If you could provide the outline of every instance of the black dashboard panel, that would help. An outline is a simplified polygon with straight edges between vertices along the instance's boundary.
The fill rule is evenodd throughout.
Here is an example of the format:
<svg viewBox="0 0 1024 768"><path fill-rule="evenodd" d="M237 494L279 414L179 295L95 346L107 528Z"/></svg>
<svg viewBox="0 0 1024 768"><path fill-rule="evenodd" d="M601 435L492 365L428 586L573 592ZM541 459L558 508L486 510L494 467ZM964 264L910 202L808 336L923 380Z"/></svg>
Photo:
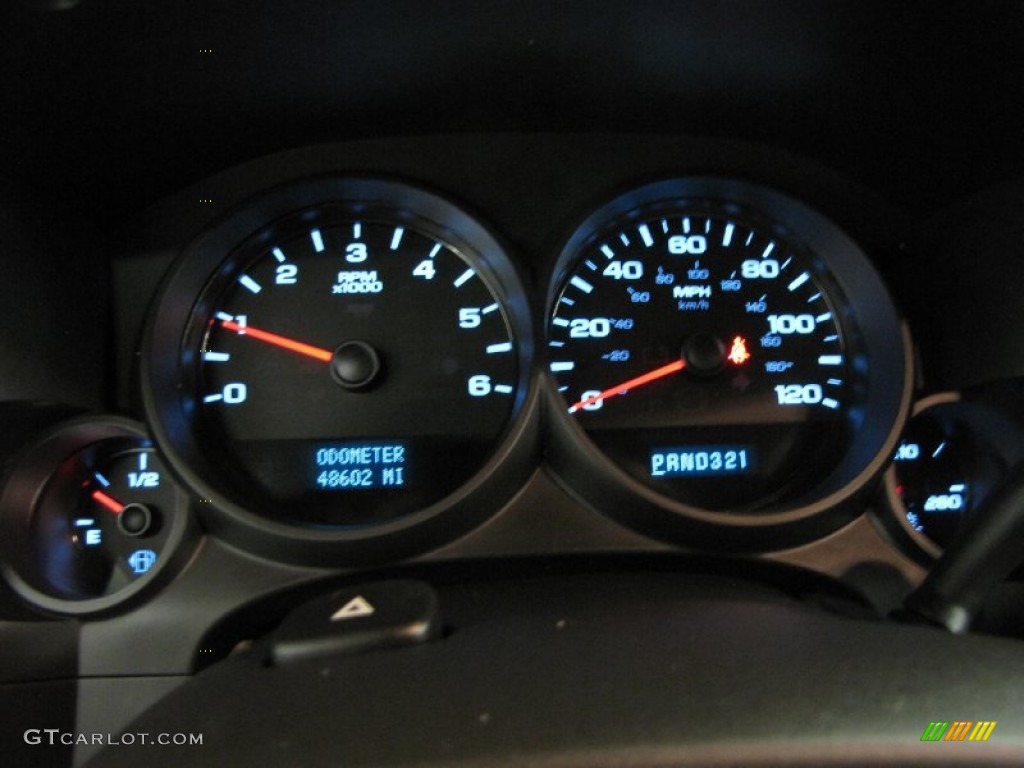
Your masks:
<svg viewBox="0 0 1024 768"><path fill-rule="evenodd" d="M156 285L165 267L195 234L221 220L249 216L249 198L269 189L291 190L288 184L325 174L383 175L448 196L502 235L515 268L522 274L526 292L519 298L537 330L544 329L548 288L557 278L554 254L581 218L599 201L653 179L693 176L713 167L722 176L755 181L794 196L809 197L825 216L833 216L861 243L871 243L891 216L874 199L807 161L778 162L776 154L756 145L678 137L623 135L608 136L503 135L451 136L338 144L295 150L250 163L187 190L162 208L151 211L150 226L170 243L154 237L136 252L114 260L119 305L131 309L141 285ZM118 352L123 375L131 375L142 315L128 315L122 326L125 343ZM144 352L161 363L160 381L168 394L176 384L170 366L178 326L159 331L167 337L158 353ZM535 367L548 367L544 340L536 340ZM886 364L887 373L902 374L899 362ZM130 378L123 384L132 397L139 388ZM180 316L190 297L172 302ZM169 417L160 415L165 432ZM883 253L883 246L876 245L872 253ZM898 392L903 384L893 383L890 387Z"/></svg>
<svg viewBox="0 0 1024 768"><path fill-rule="evenodd" d="M414 2L172 3L85 1L8 3L0 13L0 467L0 723L0 748L17 765L210 762L401 764L1015 764L1020 763L1021 580L1014 577L992 595L970 636L957 638L889 615L926 576L942 549L922 539L889 458L916 459L926 442L897 435L913 401L961 403L949 411L973 420L971 450L995 452L983 478L923 463L921 506L972 502L942 541L959 538L987 493L1021 456L1024 254L1024 5L992 1L958 5L793 2L433 3ZM375 179L425 190L459 208L494 237L519 288L507 305L525 318L522 405L511 434L470 483L403 521L353 531L292 525L227 498L167 436L176 428L146 405L146 377L157 374L168 398L177 396L173 327L158 366L147 360L160 296L198 239L245 213L253 221L238 243L287 210L259 219L252 201L324 178ZM581 223L612 199L657 181L710 177L766 188L817 212L854 243L883 282L911 355L885 380L899 411L851 493L824 503L827 522L782 535L754 530L738 545L727 511L702 532L639 522L645 510L671 507L645 487L607 495L599 463L566 469L552 438L562 420L548 348L549 301L568 274L558 256ZM275 626L308 601L397 579L414 579L436 592L441 631L427 642L288 665L271 663ZM165 511L143 497L148 482L188 498L167 566L147 572L159 554L131 524L95 524L92 503L123 508L103 481L110 466L160 527ZM51 594L72 570L36 553L41 541L82 548L113 538L134 563L97 603ZM39 728L73 734L204 731L205 748L32 744L25 731ZM934 717L999 721L987 744L924 744L922 733ZM132 434L131 458L79 436L88 435ZM889 311L852 305L840 332ZM156 480L143 454L169 460ZM176 317L192 317L191 296L182 293ZM694 443L702 461L723 447ZM197 280L200 289L220 259L212 257ZM58 457L41 446L70 446Z"/></svg>

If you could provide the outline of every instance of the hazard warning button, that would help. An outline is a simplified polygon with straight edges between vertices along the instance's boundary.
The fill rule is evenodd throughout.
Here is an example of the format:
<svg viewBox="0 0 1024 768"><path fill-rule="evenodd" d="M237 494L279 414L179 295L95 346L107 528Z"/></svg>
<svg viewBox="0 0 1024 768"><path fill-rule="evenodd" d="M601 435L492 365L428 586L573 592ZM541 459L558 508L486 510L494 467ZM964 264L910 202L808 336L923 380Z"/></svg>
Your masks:
<svg viewBox="0 0 1024 768"><path fill-rule="evenodd" d="M393 580L370 583L337 591L327 596L314 599L289 613L271 636L270 649L271 662L277 664L419 643L440 635L440 624L437 595L431 587L423 582L407 580Z"/></svg>

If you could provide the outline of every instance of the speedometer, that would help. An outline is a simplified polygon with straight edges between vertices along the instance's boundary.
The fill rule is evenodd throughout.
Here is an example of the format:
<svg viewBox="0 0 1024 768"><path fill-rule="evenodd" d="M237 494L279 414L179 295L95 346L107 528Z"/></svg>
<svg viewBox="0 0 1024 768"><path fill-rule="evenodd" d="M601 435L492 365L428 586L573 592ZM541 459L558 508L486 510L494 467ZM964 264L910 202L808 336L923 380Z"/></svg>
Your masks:
<svg viewBox="0 0 1024 768"><path fill-rule="evenodd" d="M601 506L659 508L691 521L715 519L755 529L832 509L878 471L908 404L907 351L897 316L867 258L839 229L797 202L761 187L712 179L690 179L652 185L615 200L582 225L563 253L551 299L547 347L564 440L555 460L576 491Z"/></svg>

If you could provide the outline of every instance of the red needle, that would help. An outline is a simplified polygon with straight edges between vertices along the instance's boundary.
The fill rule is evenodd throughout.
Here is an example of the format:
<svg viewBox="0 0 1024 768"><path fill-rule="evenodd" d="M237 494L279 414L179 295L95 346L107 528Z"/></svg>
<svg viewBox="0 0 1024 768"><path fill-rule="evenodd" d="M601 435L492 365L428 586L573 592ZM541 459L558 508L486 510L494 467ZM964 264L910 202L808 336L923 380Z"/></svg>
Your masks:
<svg viewBox="0 0 1024 768"><path fill-rule="evenodd" d="M117 501L108 495L96 489L92 494L92 498L106 508L115 514L119 514L123 511L125 507Z"/></svg>
<svg viewBox="0 0 1024 768"><path fill-rule="evenodd" d="M599 400L606 399L612 396L624 394L629 390L634 389L640 386L680 371L685 367L684 361L680 359L671 363L617 385L595 395L586 398L576 403L569 408L569 412L573 413L580 409L592 404Z"/></svg>
<svg viewBox="0 0 1024 768"><path fill-rule="evenodd" d="M236 331L253 338L262 341L305 355L324 362L329 362L334 355L331 351L314 346L246 325L241 325L233 320L221 320L222 327L230 331Z"/></svg>

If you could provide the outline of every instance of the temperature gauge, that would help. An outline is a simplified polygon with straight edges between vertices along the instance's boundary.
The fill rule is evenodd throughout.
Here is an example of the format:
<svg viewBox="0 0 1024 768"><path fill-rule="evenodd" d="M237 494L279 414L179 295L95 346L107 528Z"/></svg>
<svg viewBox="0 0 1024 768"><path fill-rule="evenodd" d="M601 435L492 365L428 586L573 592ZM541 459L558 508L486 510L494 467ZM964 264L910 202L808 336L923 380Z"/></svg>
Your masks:
<svg viewBox="0 0 1024 768"><path fill-rule="evenodd" d="M14 474L0 506L0 520L7 542L5 564L9 581L27 599L42 607L66 613L80 613L101 610L135 593L162 571L184 536L187 519L184 509L184 496L171 479L157 453L141 431L120 421L98 424L90 420L63 427L31 450Z"/></svg>
<svg viewBox="0 0 1024 768"><path fill-rule="evenodd" d="M1006 417L986 405L962 401L958 394L947 393L933 396L919 403L893 456L893 463L886 477L886 492L898 525L897 532L905 539L909 536L917 551L936 558L956 539L966 521L1003 477L1019 451L1019 434Z"/></svg>

